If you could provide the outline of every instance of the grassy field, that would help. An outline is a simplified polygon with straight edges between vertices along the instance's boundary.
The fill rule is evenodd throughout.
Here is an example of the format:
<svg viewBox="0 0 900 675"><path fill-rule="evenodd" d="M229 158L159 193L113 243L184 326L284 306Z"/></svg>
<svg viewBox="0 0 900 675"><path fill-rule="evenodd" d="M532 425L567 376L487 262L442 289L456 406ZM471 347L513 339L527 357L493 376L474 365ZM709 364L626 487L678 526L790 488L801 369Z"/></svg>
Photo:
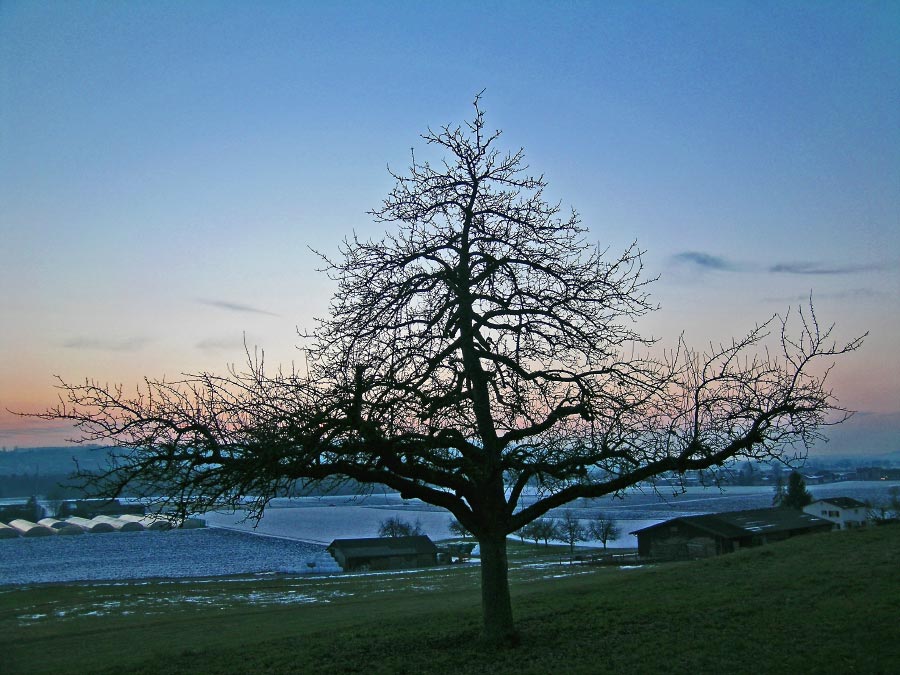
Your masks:
<svg viewBox="0 0 900 675"><path fill-rule="evenodd" d="M516 617L523 638L520 648L495 651L479 642L480 615L477 566L352 577L306 578L248 578L38 586L0 589L0 672L5 673L471 673L742 673L900 673L900 526L865 530L814 535L714 559L626 569L562 564L561 554L513 544L511 576Z"/></svg>

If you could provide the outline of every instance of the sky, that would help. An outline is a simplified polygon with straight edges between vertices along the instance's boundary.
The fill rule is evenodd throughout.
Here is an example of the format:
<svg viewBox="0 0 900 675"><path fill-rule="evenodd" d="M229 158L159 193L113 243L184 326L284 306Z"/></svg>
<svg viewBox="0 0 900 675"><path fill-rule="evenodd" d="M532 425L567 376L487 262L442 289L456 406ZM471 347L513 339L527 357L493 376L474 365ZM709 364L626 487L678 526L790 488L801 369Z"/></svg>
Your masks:
<svg viewBox="0 0 900 675"><path fill-rule="evenodd" d="M863 350L840 359L829 380L842 405L859 412L838 447L851 453L897 445L900 430L900 3L894 2L252 2L56 2L0 0L0 448L59 445L74 434L69 428L9 413L40 411L56 402L55 377L135 386L144 378L223 370L245 360L244 345L262 348L269 366L300 360L297 331L313 327L334 291L314 250L333 255L344 236L379 236L386 230L369 216L393 186L387 167L402 172L426 129L470 118L472 98L480 91L489 126L503 130L503 148L524 148L529 166L548 180L547 197L577 210L591 237L614 253L638 241L659 309L641 328L672 345L682 332L690 345L718 343L812 297L819 320L844 341L869 331Z"/></svg>

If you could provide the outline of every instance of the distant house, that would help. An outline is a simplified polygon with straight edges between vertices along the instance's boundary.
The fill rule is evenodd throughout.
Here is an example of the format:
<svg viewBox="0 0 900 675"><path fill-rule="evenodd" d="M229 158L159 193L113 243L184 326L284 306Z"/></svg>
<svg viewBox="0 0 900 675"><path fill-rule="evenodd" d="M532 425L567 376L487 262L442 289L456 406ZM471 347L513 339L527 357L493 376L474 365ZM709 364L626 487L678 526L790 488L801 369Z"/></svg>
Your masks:
<svg viewBox="0 0 900 675"><path fill-rule="evenodd" d="M847 497L835 497L815 501L803 508L804 512L830 521L834 524L834 528L839 530L865 526L867 522L867 509L866 504L855 499Z"/></svg>
<svg viewBox="0 0 900 675"><path fill-rule="evenodd" d="M428 536L421 536L351 539L336 539L328 546L328 550L344 571L372 571L404 569L433 566L437 565L437 548Z"/></svg>
<svg viewBox="0 0 900 675"><path fill-rule="evenodd" d="M797 510L784 508L768 508L692 516L682 516L632 532L638 539L638 552L641 557L667 559L687 559L713 556L734 551L739 548L759 545L809 533L830 531L833 524L829 521Z"/></svg>

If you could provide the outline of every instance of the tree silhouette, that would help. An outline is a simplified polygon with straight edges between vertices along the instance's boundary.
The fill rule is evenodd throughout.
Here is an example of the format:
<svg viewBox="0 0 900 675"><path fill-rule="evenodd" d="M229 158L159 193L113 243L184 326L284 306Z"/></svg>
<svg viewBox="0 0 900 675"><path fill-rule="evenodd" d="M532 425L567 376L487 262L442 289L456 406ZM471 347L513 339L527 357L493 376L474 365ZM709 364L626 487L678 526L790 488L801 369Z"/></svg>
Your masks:
<svg viewBox="0 0 900 675"><path fill-rule="evenodd" d="M468 537L472 535L458 520L454 519L448 524L448 529L451 534L457 537Z"/></svg>
<svg viewBox="0 0 900 675"><path fill-rule="evenodd" d="M774 493L772 502L773 506L780 506L784 501L786 494L786 489L783 478L779 473L776 477L776 483L774 487Z"/></svg>
<svg viewBox="0 0 900 675"><path fill-rule="evenodd" d="M326 270L338 286L327 316L301 338L309 360L307 371L269 373L260 354L248 352L247 370L190 375L177 382L147 379L134 395L115 385L61 383L61 403L41 416L75 421L85 441L111 442L120 447L118 459L108 470L91 476L95 488L115 495L134 481L148 494L163 494L182 511L202 511L230 505L261 512L273 495L293 485L351 478L362 483L384 485L447 510L480 541L484 635L493 643L516 640L509 590L506 537L551 510L577 499L604 496L667 472L676 474L721 465L731 458L760 459L790 457L816 439L819 426L844 417L817 364L858 347L862 338L837 346L810 310L768 320L741 338L699 353L681 344L655 357L654 341L638 334L635 321L653 309L636 244L615 257L588 243L578 216L544 200L544 177L529 175L522 150L505 152L497 148L500 132L489 132L477 97L474 118L460 127L446 126L422 135L427 146L441 156L429 161L414 155L408 172L392 174L396 184L373 218L395 226L381 239L347 239L335 259L324 257ZM754 357L759 347L778 349Z"/></svg>
<svg viewBox="0 0 900 675"><path fill-rule="evenodd" d="M575 544L588 540L588 530L571 510L567 509L564 513L563 517L557 521L556 526L557 538L565 543L569 545L570 561L573 557Z"/></svg>
<svg viewBox="0 0 900 675"><path fill-rule="evenodd" d="M532 540L536 547L542 540L547 548L551 540L557 539L559 531L556 523L554 519L541 517L529 522L516 532L524 539Z"/></svg>
<svg viewBox="0 0 900 675"><path fill-rule="evenodd" d="M795 471L790 474L788 480L787 489L782 494L776 505L779 506L801 510L813 501L811 493L807 490L805 482L801 474Z"/></svg>
<svg viewBox="0 0 900 675"><path fill-rule="evenodd" d="M399 517L389 517L381 522L379 526L378 533L378 537L400 537L425 535L421 522L418 518L415 523L411 523Z"/></svg>
<svg viewBox="0 0 900 675"><path fill-rule="evenodd" d="M590 536L602 543L604 550L606 550L608 542L617 538L621 534L621 530L613 518L603 513L599 513L595 519L589 524L588 529Z"/></svg>

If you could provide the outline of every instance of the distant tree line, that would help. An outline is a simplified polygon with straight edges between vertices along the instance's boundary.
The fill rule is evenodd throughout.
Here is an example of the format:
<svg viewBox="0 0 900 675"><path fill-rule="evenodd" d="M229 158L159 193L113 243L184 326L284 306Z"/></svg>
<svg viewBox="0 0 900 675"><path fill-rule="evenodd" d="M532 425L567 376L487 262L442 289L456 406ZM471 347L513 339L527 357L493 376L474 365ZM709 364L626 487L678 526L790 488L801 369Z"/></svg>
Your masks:
<svg viewBox="0 0 900 675"><path fill-rule="evenodd" d="M338 479L304 486L303 481L298 480L278 489L274 495L278 497L331 496L365 495L374 494L396 494L397 491L382 485L364 484L350 478L340 478Z"/></svg>
<svg viewBox="0 0 900 675"><path fill-rule="evenodd" d="M0 474L0 498L27 498L33 495L40 495L49 500L79 499L86 497L103 497L108 495L93 494L86 491L80 480L70 473L38 473L20 473ZM395 491L381 486L364 485L354 480L344 480L304 487L299 481L280 488L274 496L281 497L326 496L336 496L378 493L395 493ZM159 496L156 490L145 489L140 483L135 483L122 490L119 496L133 498Z"/></svg>
<svg viewBox="0 0 900 675"><path fill-rule="evenodd" d="M552 541L559 541L568 545L570 549L570 555L574 553L574 548L577 543L593 540L600 541L606 550L608 543L619 537L622 532L615 519L602 512L591 518L583 519L578 518L571 510L566 510L561 518L557 519L549 518L540 518L522 528L517 534L523 541L527 540L532 541L537 545L542 541L546 547Z"/></svg>
<svg viewBox="0 0 900 675"><path fill-rule="evenodd" d="M378 537L392 537L420 536L425 534L421 521L418 518L413 524L399 517L390 517L381 522L378 532Z"/></svg>
<svg viewBox="0 0 900 675"><path fill-rule="evenodd" d="M550 541L559 541L569 545L570 555L574 555L574 548L577 543L593 540L601 542L604 548L621 534L621 529L613 518L601 512L592 518L579 519L572 510L566 510L561 518L556 519L547 517L534 520L516 533L522 541L533 541L537 547L541 541L547 547ZM389 517L380 523L378 533L379 537L400 537L426 534L419 519L412 523L400 517ZM450 533L458 537L468 537L472 534L457 520L453 519L448 526Z"/></svg>
<svg viewBox="0 0 900 675"><path fill-rule="evenodd" d="M0 475L0 498L25 498L35 495L41 495L51 499L74 499L82 497L84 493L80 487L73 485L71 476L63 474L47 474L43 475L27 474L12 474L10 475Z"/></svg>

